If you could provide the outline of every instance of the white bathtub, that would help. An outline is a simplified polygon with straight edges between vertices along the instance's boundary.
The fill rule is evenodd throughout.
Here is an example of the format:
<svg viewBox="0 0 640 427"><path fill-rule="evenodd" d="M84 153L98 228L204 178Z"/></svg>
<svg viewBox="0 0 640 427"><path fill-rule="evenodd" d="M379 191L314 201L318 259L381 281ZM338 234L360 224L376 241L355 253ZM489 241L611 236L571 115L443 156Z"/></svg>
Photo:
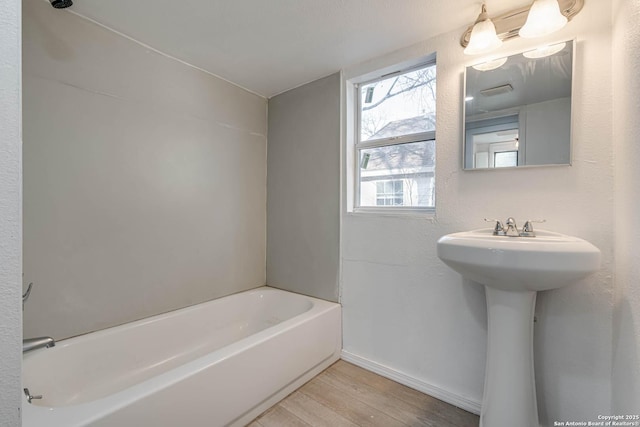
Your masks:
<svg viewBox="0 0 640 427"><path fill-rule="evenodd" d="M154 427L243 426L339 358L341 346L341 310L338 304L266 287L262 287L165 314L62 341L52 348L38 350L25 354L23 364L23 387L27 387L32 395L43 395L43 399L23 404L23 427Z"/></svg>

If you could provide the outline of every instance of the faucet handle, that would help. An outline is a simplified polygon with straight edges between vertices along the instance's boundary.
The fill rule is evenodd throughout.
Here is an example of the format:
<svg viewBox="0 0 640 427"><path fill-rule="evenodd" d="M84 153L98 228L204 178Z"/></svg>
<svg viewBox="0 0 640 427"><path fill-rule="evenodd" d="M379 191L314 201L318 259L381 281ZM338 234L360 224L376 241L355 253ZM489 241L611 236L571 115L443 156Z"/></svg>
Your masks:
<svg viewBox="0 0 640 427"><path fill-rule="evenodd" d="M493 235L503 235L505 234L504 227L501 221L497 219L492 219L484 218L485 223L486 222L494 222L495 226L493 231Z"/></svg>
<svg viewBox="0 0 640 427"><path fill-rule="evenodd" d="M25 388L23 389L25 396L26 394L27 398L28 403L32 403L32 400L37 399L41 399L44 397L41 395L31 395L29 390L28 388Z"/></svg>
<svg viewBox="0 0 640 427"><path fill-rule="evenodd" d="M520 234L521 236L526 237L535 237L535 233L533 227L533 223L544 223L547 221L544 219L540 220L527 220L524 225Z"/></svg>

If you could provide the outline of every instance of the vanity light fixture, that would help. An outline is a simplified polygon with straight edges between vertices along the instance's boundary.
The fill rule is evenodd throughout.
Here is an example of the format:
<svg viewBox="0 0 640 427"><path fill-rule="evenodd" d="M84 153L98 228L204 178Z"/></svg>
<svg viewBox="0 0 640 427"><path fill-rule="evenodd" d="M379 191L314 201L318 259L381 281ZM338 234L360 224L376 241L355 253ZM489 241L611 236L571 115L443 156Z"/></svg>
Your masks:
<svg viewBox="0 0 640 427"><path fill-rule="evenodd" d="M489 22L495 29L496 38L501 42L518 36L527 37L535 37L545 35L535 29L543 27L549 33L561 28L566 22L560 26L557 22L553 27L550 22L569 21L582 10L585 0L535 0L531 5L506 12L490 19L486 12L486 8L483 4L483 11L474 24L468 27L461 37L460 44L465 50L465 54L473 54L486 53L491 49L479 51L472 46L472 35L476 33L476 28L483 24L480 28L489 26L485 24ZM541 12L545 14L541 25L538 17ZM494 42L494 49L501 45ZM544 12L549 10L553 12Z"/></svg>
<svg viewBox="0 0 640 427"><path fill-rule="evenodd" d="M566 42L558 43L559 44L549 45L543 46L533 50L522 53L524 57L532 59L536 59L545 57L553 55L563 50L566 46Z"/></svg>
<svg viewBox="0 0 640 427"><path fill-rule="evenodd" d="M565 26L568 22L567 17L561 14L558 2L557 0L535 0L530 9L525 25L519 31L520 37L529 38L542 37L559 30Z"/></svg>
<svg viewBox="0 0 640 427"><path fill-rule="evenodd" d="M484 3L482 6L481 12L475 22L471 31L469 43L464 50L464 53L468 55L473 55L485 53L495 49L502 45L502 40L499 39L497 35L495 26L487 14L486 6Z"/></svg>

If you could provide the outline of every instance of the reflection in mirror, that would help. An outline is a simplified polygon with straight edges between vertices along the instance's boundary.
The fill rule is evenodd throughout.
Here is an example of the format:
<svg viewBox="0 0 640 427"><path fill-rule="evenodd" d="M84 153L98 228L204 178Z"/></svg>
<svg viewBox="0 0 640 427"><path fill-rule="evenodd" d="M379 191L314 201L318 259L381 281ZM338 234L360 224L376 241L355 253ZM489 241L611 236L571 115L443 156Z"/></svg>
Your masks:
<svg viewBox="0 0 640 427"><path fill-rule="evenodd" d="M488 169L509 167L570 164L572 74L574 43L570 41L467 67L465 74L465 110L463 162L465 169Z"/></svg>

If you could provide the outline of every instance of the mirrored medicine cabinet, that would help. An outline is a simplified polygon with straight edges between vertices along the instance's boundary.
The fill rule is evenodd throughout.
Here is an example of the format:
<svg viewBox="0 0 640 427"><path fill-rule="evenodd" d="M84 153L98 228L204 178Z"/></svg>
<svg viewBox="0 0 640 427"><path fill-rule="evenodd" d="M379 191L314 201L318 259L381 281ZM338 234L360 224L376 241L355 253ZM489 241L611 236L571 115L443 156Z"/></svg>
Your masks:
<svg viewBox="0 0 640 427"><path fill-rule="evenodd" d="M523 167L549 165L569 165L571 161L571 124L574 41L568 41L467 67L465 73L463 140L463 168L467 170Z"/></svg>

